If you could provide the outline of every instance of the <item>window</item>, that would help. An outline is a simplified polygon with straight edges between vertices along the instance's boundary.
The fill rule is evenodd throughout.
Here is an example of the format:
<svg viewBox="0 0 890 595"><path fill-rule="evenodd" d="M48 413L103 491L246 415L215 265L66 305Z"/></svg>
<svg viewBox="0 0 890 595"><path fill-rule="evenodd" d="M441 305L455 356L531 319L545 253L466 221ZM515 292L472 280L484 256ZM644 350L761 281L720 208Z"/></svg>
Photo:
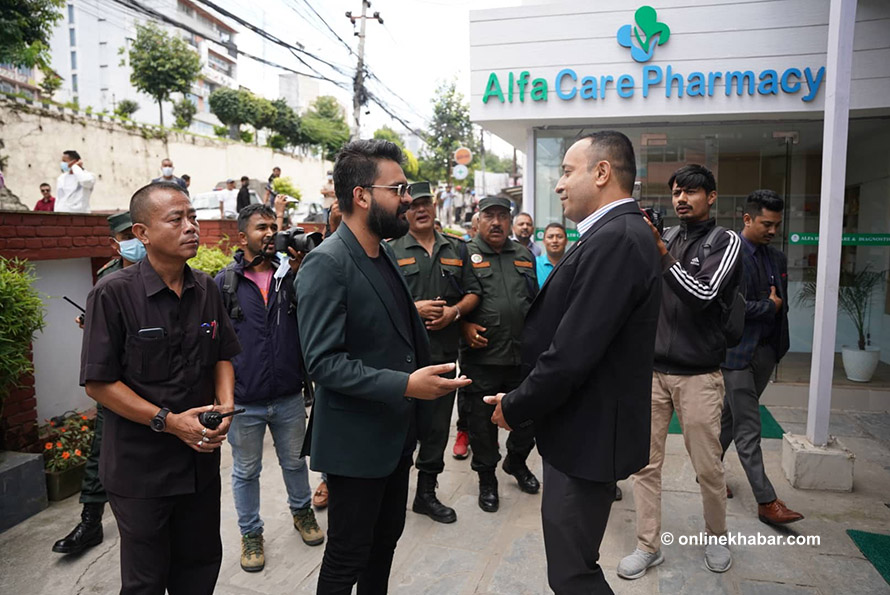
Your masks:
<svg viewBox="0 0 890 595"><path fill-rule="evenodd" d="M208 53L208 64L211 68L228 76L233 77L232 69L233 70L231 63L219 57L213 53Z"/></svg>
<svg viewBox="0 0 890 595"><path fill-rule="evenodd" d="M78 93L78 78L77 74L72 74L71 79L72 89L73 93Z"/></svg>
<svg viewBox="0 0 890 595"><path fill-rule="evenodd" d="M75 22L74 15L74 7L71 3L67 5L68 13L68 20L69 24L73 24Z"/></svg>
<svg viewBox="0 0 890 595"><path fill-rule="evenodd" d="M187 16L194 17L194 12L193 8L181 1L177 3L177 11L187 15Z"/></svg>
<svg viewBox="0 0 890 595"><path fill-rule="evenodd" d="M70 53L71 69L76 71L77 67L77 52L72 50Z"/></svg>
<svg viewBox="0 0 890 595"><path fill-rule="evenodd" d="M72 47L76 45L76 37L75 30L73 27L69 29L69 43Z"/></svg>

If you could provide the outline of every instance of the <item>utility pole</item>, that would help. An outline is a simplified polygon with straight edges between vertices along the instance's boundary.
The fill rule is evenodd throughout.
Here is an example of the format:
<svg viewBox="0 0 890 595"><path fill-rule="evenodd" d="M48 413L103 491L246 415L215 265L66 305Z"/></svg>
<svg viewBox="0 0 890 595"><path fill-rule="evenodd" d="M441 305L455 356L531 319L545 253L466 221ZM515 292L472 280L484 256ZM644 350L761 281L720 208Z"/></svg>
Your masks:
<svg viewBox="0 0 890 595"><path fill-rule="evenodd" d="M367 93L364 87L364 56L365 34L365 24L367 19L372 18L376 20L381 24L384 22L379 12L375 12L369 18L366 14L367 9L371 7L371 0L362 0L361 16L353 16L351 11L345 13L355 27L356 20L360 20L360 31L353 34L359 38L356 73L354 79L354 94L353 99L354 121L354 125L352 133L352 140L360 138L360 121L361 111L363 107L367 102Z"/></svg>

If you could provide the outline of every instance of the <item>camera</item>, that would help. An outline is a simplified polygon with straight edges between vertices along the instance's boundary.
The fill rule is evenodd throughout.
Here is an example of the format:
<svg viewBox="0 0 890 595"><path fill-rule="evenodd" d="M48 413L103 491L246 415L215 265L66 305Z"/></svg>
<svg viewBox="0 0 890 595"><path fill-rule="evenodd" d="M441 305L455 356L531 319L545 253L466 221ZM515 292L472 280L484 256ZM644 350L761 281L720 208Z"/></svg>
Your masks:
<svg viewBox="0 0 890 595"><path fill-rule="evenodd" d="M276 252L288 253L288 248L292 248L297 252L307 253L318 246L322 242L323 238L322 234L317 232L306 233L304 228L300 227L295 227L286 231L278 232L274 235L273 240Z"/></svg>
<svg viewBox="0 0 890 595"><path fill-rule="evenodd" d="M653 208L644 208L643 211L645 215L656 229L661 236L664 232L664 218L663 213Z"/></svg>

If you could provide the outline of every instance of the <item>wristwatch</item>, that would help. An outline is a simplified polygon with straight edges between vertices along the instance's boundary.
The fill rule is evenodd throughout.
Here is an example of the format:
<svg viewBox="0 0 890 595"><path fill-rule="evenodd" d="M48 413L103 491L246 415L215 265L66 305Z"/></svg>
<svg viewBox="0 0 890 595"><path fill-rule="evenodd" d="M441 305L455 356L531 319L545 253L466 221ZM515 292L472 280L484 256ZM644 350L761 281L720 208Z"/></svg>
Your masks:
<svg viewBox="0 0 890 595"><path fill-rule="evenodd" d="M150 423L151 429L157 432L161 432L165 431L166 427L166 417L170 412L170 410L164 407L152 418Z"/></svg>

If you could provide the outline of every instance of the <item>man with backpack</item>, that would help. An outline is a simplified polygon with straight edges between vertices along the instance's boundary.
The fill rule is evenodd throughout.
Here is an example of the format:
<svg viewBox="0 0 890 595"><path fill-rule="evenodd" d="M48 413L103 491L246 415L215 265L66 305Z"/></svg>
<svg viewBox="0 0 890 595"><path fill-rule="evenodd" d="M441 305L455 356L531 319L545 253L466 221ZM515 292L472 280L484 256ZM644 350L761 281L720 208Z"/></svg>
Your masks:
<svg viewBox="0 0 890 595"><path fill-rule="evenodd" d="M243 414L233 416L228 436L233 455L232 490L242 538L241 568L248 572L262 571L265 563L262 520L260 516L260 476L266 427L270 429L283 475L294 526L308 546L320 545L325 539L312 510L307 464L301 453L306 424L302 389L305 376L300 361L300 348L294 294L294 278L302 258L302 254L294 254L290 263L280 263L275 251L273 238L277 228L274 211L267 204L252 204L239 211L238 222L240 248L231 263L216 276L224 304L240 342L248 348L232 360L235 373L235 406L246 410Z"/></svg>
<svg viewBox="0 0 890 595"><path fill-rule="evenodd" d="M705 564L712 572L724 572L732 566L730 550L715 540L726 533L726 487L721 457L720 431L724 397L724 383L720 367L730 339L738 342L739 330L730 323L737 320L737 296L742 274L739 237L733 232L718 226L709 212L717 199L716 183L712 173L701 165L687 165L676 171L669 181L674 209L680 220L679 226L666 230L663 237L652 227L658 249L662 257L663 283L661 304L657 328L652 386L650 452L649 464L634 476L638 544L634 552L622 559L616 573L624 579L641 578L647 569L665 561L660 549L662 469L664 461L666 437L672 414L676 412L683 431L684 442L700 484L706 532L712 539L705 546Z"/></svg>

